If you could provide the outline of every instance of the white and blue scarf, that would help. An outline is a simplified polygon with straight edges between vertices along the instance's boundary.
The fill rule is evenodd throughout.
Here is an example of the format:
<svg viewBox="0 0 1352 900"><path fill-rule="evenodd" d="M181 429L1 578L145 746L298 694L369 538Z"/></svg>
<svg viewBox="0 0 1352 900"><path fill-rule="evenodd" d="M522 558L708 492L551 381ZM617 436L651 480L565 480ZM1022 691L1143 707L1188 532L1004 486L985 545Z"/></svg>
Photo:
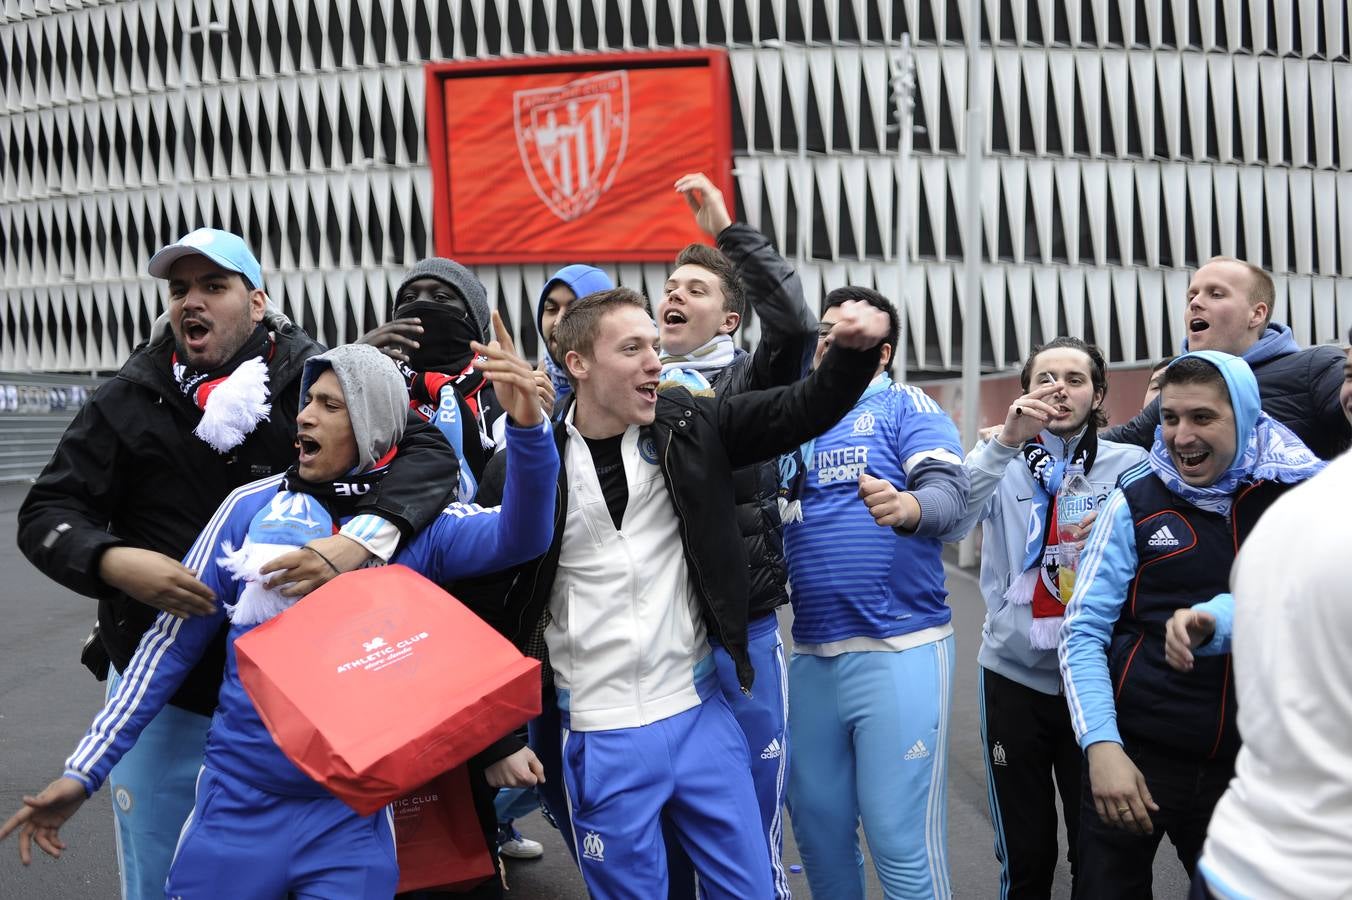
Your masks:
<svg viewBox="0 0 1352 900"><path fill-rule="evenodd" d="M396 452L392 451L376 463L378 468L359 474L350 474L333 483L313 483L300 478L294 465L289 469L279 491L252 518L242 545L237 549L229 542L224 543L217 563L236 580L245 583L235 603L224 605L232 625L245 626L261 624L285 611L300 599L281 595L282 585L271 586L260 572L261 568L281 555L302 548L311 541L330 536L338 531L334 514L341 518L354 513L360 497L370 491L388 473L388 465Z"/></svg>
<svg viewBox="0 0 1352 900"><path fill-rule="evenodd" d="M1304 481L1323 469L1325 462L1314 455L1292 431L1263 412L1259 412L1257 419L1241 451L1237 451L1235 459L1217 482L1206 486L1195 486L1187 483L1179 473L1164 442L1162 426L1157 426L1149 458L1149 466L1170 491L1198 508L1228 517L1236 492L1241 484L1267 480L1290 484Z"/></svg>
<svg viewBox="0 0 1352 900"><path fill-rule="evenodd" d="M663 354L660 358L662 369L660 379L664 382L675 382L692 391L710 390L712 378L732 363L736 353L736 347L730 335L720 334L695 350L683 355Z"/></svg>

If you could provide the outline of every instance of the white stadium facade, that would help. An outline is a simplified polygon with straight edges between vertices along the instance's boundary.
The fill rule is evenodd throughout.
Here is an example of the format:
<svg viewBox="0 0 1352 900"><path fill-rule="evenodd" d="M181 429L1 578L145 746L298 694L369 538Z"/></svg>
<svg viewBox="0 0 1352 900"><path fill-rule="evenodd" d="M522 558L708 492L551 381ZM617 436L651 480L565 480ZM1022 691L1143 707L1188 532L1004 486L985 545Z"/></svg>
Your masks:
<svg viewBox="0 0 1352 900"><path fill-rule="evenodd" d="M432 193L424 115L424 65L436 61L699 47L728 52L737 212L769 235L802 272L810 303L846 282L874 286L896 299L904 279L911 376L954 373L962 362L966 112L971 78L980 111L980 272L983 368L1006 369L1043 338L1066 332L1098 341L1118 364L1153 360L1177 347L1189 270L1213 254L1238 255L1274 273L1277 315L1306 344L1339 339L1352 323L1352 16L1343 0L980 0L980 22L971 21L971 0L316 0L124 0L120 2L0 1L0 371L110 371L129 355L163 305L162 288L143 273L153 250L202 224L235 230L257 248L271 297L328 344L352 339L381 320L392 287L416 260L432 253ZM552 265L477 266L492 298L534 353L533 304ZM915 66L913 152L901 162L888 67L908 34ZM656 295L666 266L595 259L621 281ZM897 264L898 214L909 245L904 276ZM965 42L970 28L980 28L974 68ZM673 123L671 141L701 123Z"/></svg>

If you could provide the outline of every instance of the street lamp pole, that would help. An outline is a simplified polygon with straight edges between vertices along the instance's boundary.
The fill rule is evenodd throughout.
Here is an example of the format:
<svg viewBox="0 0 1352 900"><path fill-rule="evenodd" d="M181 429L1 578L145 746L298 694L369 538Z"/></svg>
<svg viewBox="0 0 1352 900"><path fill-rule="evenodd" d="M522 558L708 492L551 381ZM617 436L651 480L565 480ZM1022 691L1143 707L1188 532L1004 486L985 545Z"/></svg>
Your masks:
<svg viewBox="0 0 1352 900"><path fill-rule="evenodd" d="M963 212L964 236L964 258L963 275L965 288L962 353L962 436L964 447L969 450L976 444L979 426L980 357L983 319L981 293L981 156L984 143L981 86L977 76L982 0L971 0L966 31L967 91L967 110L964 143L966 193ZM969 567L976 563L975 540L970 534L959 546L959 565Z"/></svg>
<svg viewBox="0 0 1352 900"><path fill-rule="evenodd" d="M902 327L894 352L894 362L897 380L903 383L906 379L910 332L908 318L907 287L909 258L908 223L910 198L906 192L913 142L914 89L916 85L914 56L911 49L910 35L902 34L900 51L889 59L892 93L894 99L898 133L898 184L895 214L895 243L894 252L897 274L896 302Z"/></svg>

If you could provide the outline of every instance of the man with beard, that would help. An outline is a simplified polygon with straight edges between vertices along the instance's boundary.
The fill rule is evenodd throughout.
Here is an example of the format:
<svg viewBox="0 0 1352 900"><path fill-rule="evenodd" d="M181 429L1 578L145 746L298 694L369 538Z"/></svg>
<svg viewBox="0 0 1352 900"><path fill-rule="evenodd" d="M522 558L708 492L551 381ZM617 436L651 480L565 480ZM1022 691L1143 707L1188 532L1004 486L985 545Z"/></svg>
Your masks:
<svg viewBox="0 0 1352 900"><path fill-rule="evenodd" d="M1186 335L1181 351L1213 350L1242 357L1252 370L1258 384L1263 411L1295 433L1318 457L1328 460L1338 455L1352 443L1352 426L1343 418L1338 401L1343 356L1336 347L1324 346L1302 349L1297 345L1289 327L1271 321L1275 291L1271 277L1260 268L1232 257L1214 257L1198 269L1189 283L1184 323ZM1129 422L1109 430L1104 437L1114 441L1132 443L1147 449L1152 446L1160 415L1158 402L1152 402Z"/></svg>
<svg viewBox="0 0 1352 900"><path fill-rule="evenodd" d="M857 834L861 823L878 876L889 898L947 898L946 769L954 644L940 538L955 527L967 506L968 476L963 466L958 432L950 417L922 389L891 380L888 367L901 330L896 308L871 288L843 287L830 292L824 300L814 365L818 373L834 350L848 306L866 305L887 318L888 331L868 386L841 421L800 447L804 467L794 480L791 496L800 514L785 516L785 548L792 585L794 653L789 666L789 736L792 755L787 794L794 831L814 897L863 900L865 881Z"/></svg>
<svg viewBox="0 0 1352 900"><path fill-rule="evenodd" d="M979 443L965 459L972 486L967 511L952 540L983 523L980 583L987 610L978 659L981 666L980 703L988 792L1003 898L1050 898L1058 853L1057 792L1061 798L1073 882L1077 868L1076 850L1082 757L1061 691L1056 652L1064 608L1058 583L1060 532L1056 521L1057 493L1070 463L1080 464L1093 489L1097 507L1113 489L1120 475L1147 457L1141 448L1100 439L1096 431L1106 423L1103 406L1107 388L1107 366L1099 348L1072 337L1059 337L1034 350L1019 373L1023 394L1014 401L997 436ZM1086 531L1091 519L1082 523L1075 537Z"/></svg>
<svg viewBox="0 0 1352 900"><path fill-rule="evenodd" d="M1207 350L1187 353L1168 366L1161 383L1161 425L1147 461L1126 472L1097 516L1079 565L1059 648L1060 667L1073 726L1088 763L1080 811L1077 889L1085 898L1133 898L1150 895L1153 857L1166 832L1191 877L1213 809L1233 774L1238 742L1234 686L1228 654L1203 658L1183 677L1166 663L1166 624L1175 611L1226 592L1232 563L1262 515L1287 490L1317 473L1324 465L1291 431L1260 410L1258 385L1247 363L1235 356Z"/></svg>
<svg viewBox="0 0 1352 900"><path fill-rule="evenodd" d="M392 895L398 879L391 810L361 816L301 771L278 747L240 679L233 643L254 628L285 612L296 601L268 582L266 562L331 531L356 514L356 500L383 482L408 417L401 373L373 347L348 344L306 360L299 390L302 406L296 416L298 459L285 473L242 486L229 495L184 558L220 602L209 614L184 620L162 612L139 643L121 681L66 764L64 774L22 807L0 830L0 839L20 827L20 859L31 860L30 840L55 858L64 848L58 830L96 790L189 673L205 663L208 647L227 631L223 679L196 788L196 802L178 840L162 896L202 898L318 897L381 900ZM534 374L526 363L499 346L477 346L487 356L478 364L498 388L513 417L507 438L512 459L502 506L490 509L454 502L392 560L439 581L501 569L542 551L550 541L552 519L546 498L557 476L558 458L536 399ZM530 761L530 750L520 749L515 756Z"/></svg>
<svg viewBox="0 0 1352 900"><path fill-rule="evenodd" d="M259 263L239 236L203 227L162 249L150 260L149 273L168 282L168 311L150 338L80 410L19 510L19 547L36 567L69 589L98 599L98 630L84 657L101 678L112 665L109 689L114 692L140 640L160 611L184 618L210 614L215 608L213 592L179 562L225 496L238 486L284 469L294 457L295 420L303 362L323 349L268 305ZM181 826L190 809L206 733L220 685L224 642L218 638L143 734L140 743L110 772L124 897L159 897ZM352 570L375 555L387 560L403 536L433 520L446 501L456 462L447 445L432 429L420 426L402 442L388 479L361 496L358 514L337 534L316 539L272 563L293 596L310 591L341 570Z"/></svg>

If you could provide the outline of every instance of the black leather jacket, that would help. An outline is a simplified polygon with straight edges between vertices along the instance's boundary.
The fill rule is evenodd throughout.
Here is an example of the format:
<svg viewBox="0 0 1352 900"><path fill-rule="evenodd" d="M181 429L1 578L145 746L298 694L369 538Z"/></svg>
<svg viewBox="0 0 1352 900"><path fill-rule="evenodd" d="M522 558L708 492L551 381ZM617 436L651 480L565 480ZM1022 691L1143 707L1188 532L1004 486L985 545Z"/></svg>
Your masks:
<svg viewBox="0 0 1352 900"><path fill-rule="evenodd" d="M735 661L740 685L749 692L754 676L747 652L747 598L750 582L745 545L737 523L732 485L734 469L781 454L826 431L853 407L877 369L879 350L855 351L834 347L813 374L793 385L711 398L693 396L681 387L658 395L655 421L644 429L654 440L661 470L677 516L686 559L709 634L720 641ZM539 638L559 560L567 503L567 467L561 469L555 504L554 543L544 556L496 576L457 583L451 591L524 651L543 659ZM506 454L500 454L490 461L477 500L488 507L500 501L505 477ZM568 432L562 421L554 426L561 457Z"/></svg>
<svg viewBox="0 0 1352 900"><path fill-rule="evenodd" d="M761 325L760 339L753 354L739 353L732 364L709 380L716 394L722 396L794 383L808 371L817 341L816 322L806 306L799 277L762 234L746 224L735 223L718 235L718 246L736 268L746 296ZM737 522L746 548L750 570L749 615L752 619L769 614L789 600L779 504L779 473L777 460L765 460L732 473Z"/></svg>

